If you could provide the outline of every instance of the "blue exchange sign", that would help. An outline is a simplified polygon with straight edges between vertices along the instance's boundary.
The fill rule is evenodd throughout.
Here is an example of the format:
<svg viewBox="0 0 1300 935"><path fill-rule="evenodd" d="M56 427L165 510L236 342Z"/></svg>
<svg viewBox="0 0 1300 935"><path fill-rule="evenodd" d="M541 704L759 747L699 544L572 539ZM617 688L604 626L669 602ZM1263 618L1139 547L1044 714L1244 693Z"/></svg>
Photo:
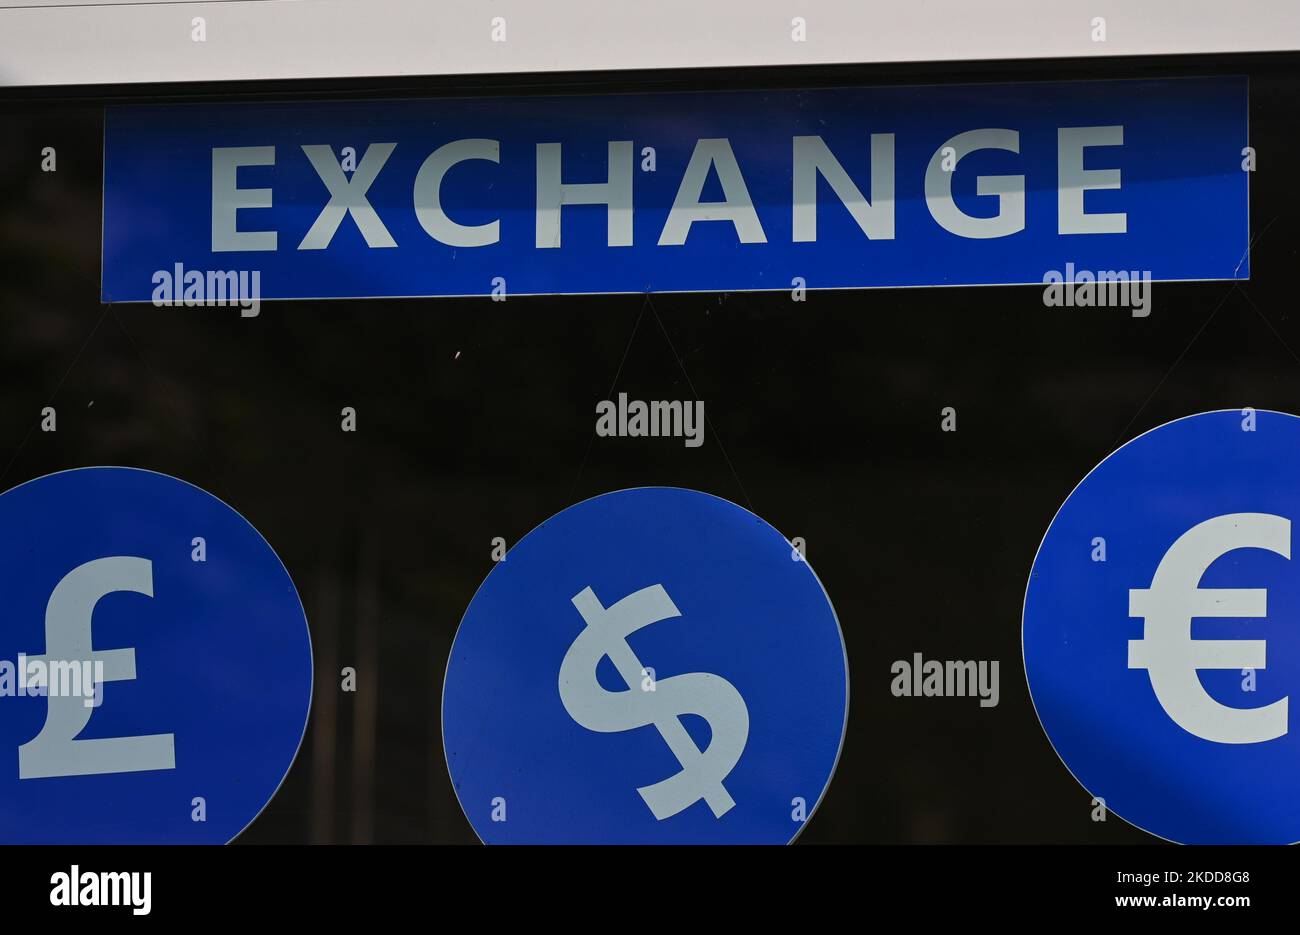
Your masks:
<svg viewBox="0 0 1300 935"><path fill-rule="evenodd" d="M275 793L296 755L306 725L312 689L311 645L303 609L286 569L261 535L233 509L199 488L165 475L130 468L104 467L63 471L22 484L0 496L0 588L6 607L0 634L0 841L8 843L227 843L249 825Z"/></svg>
<svg viewBox="0 0 1300 935"><path fill-rule="evenodd" d="M1078 781L1110 811L1153 834L1182 843L1292 843L1300 841L1300 737L1288 705L1300 682L1300 577L1292 566L1292 524L1300 515L1300 418L1283 413L1248 410L1202 413L1168 423L1125 444L1086 476L1053 519L1032 567L1023 618L1024 663L1034 705L1052 745Z"/></svg>
<svg viewBox="0 0 1300 935"><path fill-rule="evenodd" d="M257 299L746 290L1038 283L1067 269L1167 280L1248 279L1247 79L1218 78L406 101L211 104L109 107L105 130L103 299L194 305L252 291Z"/></svg>
<svg viewBox="0 0 1300 935"><path fill-rule="evenodd" d="M568 508L529 533L492 569L460 623L451 653L443 692L443 732L448 766L458 799L480 838L489 843L789 843L804 826L829 784L842 744L847 712L849 676L841 632L828 597L809 565L776 530L751 513L715 496L678 488L641 488L602 495Z"/></svg>

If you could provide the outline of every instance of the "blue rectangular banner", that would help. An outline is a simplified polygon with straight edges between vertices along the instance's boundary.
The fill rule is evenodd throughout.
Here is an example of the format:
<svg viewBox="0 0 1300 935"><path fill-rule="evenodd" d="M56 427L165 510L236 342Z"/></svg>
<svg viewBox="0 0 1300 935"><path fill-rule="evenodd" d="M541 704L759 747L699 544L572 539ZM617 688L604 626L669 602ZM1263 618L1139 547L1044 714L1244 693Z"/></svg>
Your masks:
<svg viewBox="0 0 1300 935"><path fill-rule="evenodd" d="M1243 76L1154 80L308 103L243 103L111 107L106 113L102 300L180 304L211 297L212 281L257 282L263 299L759 290L1044 283L1053 271L1123 271L1157 280L1248 279L1247 81Z"/></svg>

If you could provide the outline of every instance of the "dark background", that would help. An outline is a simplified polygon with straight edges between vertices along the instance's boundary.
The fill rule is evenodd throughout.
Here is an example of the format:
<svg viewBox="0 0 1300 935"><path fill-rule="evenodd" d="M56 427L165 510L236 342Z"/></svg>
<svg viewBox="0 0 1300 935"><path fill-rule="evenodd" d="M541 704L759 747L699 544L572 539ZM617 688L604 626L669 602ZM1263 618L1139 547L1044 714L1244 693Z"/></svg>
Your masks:
<svg viewBox="0 0 1300 935"><path fill-rule="evenodd" d="M1032 710L1021 665L1020 618L1028 570L1051 517L1078 481L1117 446L1152 426L1198 411L1249 406L1300 412L1300 337L1290 285L1296 268L1295 107L1300 95L1300 55L1198 58L530 78L0 91L0 490L59 469L107 463L143 467L182 477L233 505L271 541L296 582L310 620L317 673L314 707L301 752L279 792L241 842L475 842L445 773L438 721L445 660L460 616L489 569L492 537L512 543L563 507L602 492L654 483L698 488L746 505L790 537L801 536L842 624L851 666L852 705L839 772L800 842L1119 842L1155 840L1118 819L1093 823L1090 797L1059 763ZM1253 278L1247 283L1156 284L1151 317L1136 320L1124 309L1045 309L1039 287L813 292L799 305L784 293L267 303L256 320L229 309L171 309L98 303L103 104L111 102L408 96L1192 75L1251 75ZM633 398L704 399L710 423L702 449L671 440L593 438L594 403L622 390ZM890 663L920 650L928 658L1001 660L1001 705L987 710L975 698L897 699L890 694ZM339 692L337 671L357 667L359 692ZM58 432L39 431L40 407L57 407ZM340 432L341 407L357 407L359 431ZM58 173L40 172L42 147L58 149ZM958 432L939 431L942 407L958 409Z"/></svg>

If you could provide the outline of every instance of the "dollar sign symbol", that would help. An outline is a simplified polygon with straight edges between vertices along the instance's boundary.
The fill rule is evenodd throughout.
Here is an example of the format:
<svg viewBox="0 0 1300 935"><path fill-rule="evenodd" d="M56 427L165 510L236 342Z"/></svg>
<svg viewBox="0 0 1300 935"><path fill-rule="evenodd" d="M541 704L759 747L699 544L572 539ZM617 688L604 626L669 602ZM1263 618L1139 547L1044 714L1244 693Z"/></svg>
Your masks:
<svg viewBox="0 0 1300 935"><path fill-rule="evenodd" d="M559 693L566 711L581 727L598 732L620 732L653 724L683 769L660 782L636 789L657 820L665 820L703 798L718 819L736 804L722 783L738 761L748 740L749 714L742 696L730 682L714 674L690 673L659 680L653 692L638 690L644 667L627 642L627 636L645 626L681 615L662 585L657 584L628 595L606 609L589 586L571 599L586 625L565 654L559 670ZM608 656L630 689L611 692L602 687L596 679L596 667L603 656ZM712 735L706 750L700 751L679 718L683 714L695 714L707 720Z"/></svg>

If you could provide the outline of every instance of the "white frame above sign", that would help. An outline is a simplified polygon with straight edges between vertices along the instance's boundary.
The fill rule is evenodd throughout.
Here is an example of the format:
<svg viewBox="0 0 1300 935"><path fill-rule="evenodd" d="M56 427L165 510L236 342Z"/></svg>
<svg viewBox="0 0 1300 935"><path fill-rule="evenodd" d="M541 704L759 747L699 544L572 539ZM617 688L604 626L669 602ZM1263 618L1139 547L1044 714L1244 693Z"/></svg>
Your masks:
<svg viewBox="0 0 1300 935"><path fill-rule="evenodd" d="M1300 50L1300 4L1293 0L1254 0L1245 6L1217 0L980 0L930 0L926 3L867 0L556 0L221 0L214 2L131 0L0 0L0 87L489 74L755 66L1065 58Z"/></svg>

